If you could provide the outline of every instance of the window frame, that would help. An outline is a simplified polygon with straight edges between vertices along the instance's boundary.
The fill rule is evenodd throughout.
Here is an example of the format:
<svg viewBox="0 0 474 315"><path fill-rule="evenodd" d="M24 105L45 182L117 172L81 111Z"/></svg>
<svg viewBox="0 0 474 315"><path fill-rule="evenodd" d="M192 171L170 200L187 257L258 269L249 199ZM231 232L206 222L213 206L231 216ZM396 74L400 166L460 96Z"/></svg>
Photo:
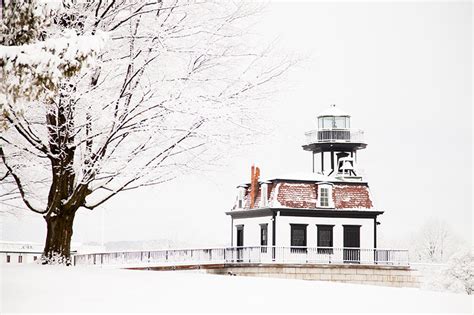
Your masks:
<svg viewBox="0 0 474 315"><path fill-rule="evenodd" d="M290 224L290 240L291 252L294 253L306 253L307 251L307 228L308 224ZM297 229L302 229L303 231L303 245L297 245L293 243L295 242L294 235L294 230L296 230Z"/></svg>
<svg viewBox="0 0 474 315"><path fill-rule="evenodd" d="M265 224L260 224L260 246L268 246L268 223L263 223Z"/></svg>
<svg viewBox="0 0 474 315"><path fill-rule="evenodd" d="M329 207L329 189L326 187L321 187L320 190L320 203L321 207Z"/></svg>
<svg viewBox="0 0 474 315"><path fill-rule="evenodd" d="M348 129L348 127L346 125L346 117L344 116L335 116L334 119L334 128L332 129L339 129L337 130L344 129Z"/></svg>
<svg viewBox="0 0 474 315"><path fill-rule="evenodd" d="M246 187L240 186L238 187L237 202L237 209L243 209L245 204L244 202L245 198Z"/></svg>
<svg viewBox="0 0 474 315"><path fill-rule="evenodd" d="M333 254L334 238L334 225L322 224L318 224L316 225L317 229L317 250L318 254ZM324 246L320 245L321 241L321 236L320 232L322 232L323 231L329 231L330 233L330 241L328 245L329 246Z"/></svg>
<svg viewBox="0 0 474 315"><path fill-rule="evenodd" d="M333 185L329 183L318 183L318 191L317 206L320 208L334 208L334 203L333 196L332 191L333 193ZM323 205L322 202L322 191L323 189L327 189L327 205Z"/></svg>
<svg viewBox="0 0 474 315"><path fill-rule="evenodd" d="M244 247L244 236L245 238L244 229L244 224L237 224L239 225L235 225L235 229L236 235L235 233L236 238L235 241L236 247ZM240 230L242 234L242 245L239 245L238 242L238 234Z"/></svg>
<svg viewBox="0 0 474 315"><path fill-rule="evenodd" d="M268 242L268 223L262 223L264 224L260 224L260 241L261 251L262 253L266 253L267 252Z"/></svg>
<svg viewBox="0 0 474 315"><path fill-rule="evenodd" d="M268 204L268 183L263 183L261 186L261 203L262 207L266 207Z"/></svg>
<svg viewBox="0 0 474 315"><path fill-rule="evenodd" d="M322 129L330 130L335 129L333 128L335 123L334 120L334 116L324 116L322 122L323 127Z"/></svg>

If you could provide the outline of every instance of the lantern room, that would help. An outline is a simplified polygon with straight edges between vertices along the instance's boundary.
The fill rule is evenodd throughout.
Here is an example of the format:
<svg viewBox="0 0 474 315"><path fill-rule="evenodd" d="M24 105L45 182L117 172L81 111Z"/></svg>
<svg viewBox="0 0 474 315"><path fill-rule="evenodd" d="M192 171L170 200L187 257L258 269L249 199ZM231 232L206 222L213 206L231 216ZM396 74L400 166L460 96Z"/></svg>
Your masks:
<svg viewBox="0 0 474 315"><path fill-rule="evenodd" d="M339 109L334 106L336 105L331 105L331 107L326 110L318 115L318 130L329 130L340 129L338 130L350 129L350 115Z"/></svg>

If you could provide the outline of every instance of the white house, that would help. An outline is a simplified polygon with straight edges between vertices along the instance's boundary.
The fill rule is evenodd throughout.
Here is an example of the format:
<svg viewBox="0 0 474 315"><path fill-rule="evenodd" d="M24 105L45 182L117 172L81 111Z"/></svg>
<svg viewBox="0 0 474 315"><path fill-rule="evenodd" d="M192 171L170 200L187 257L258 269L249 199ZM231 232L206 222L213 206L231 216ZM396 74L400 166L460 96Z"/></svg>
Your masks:
<svg viewBox="0 0 474 315"><path fill-rule="evenodd" d="M0 264L20 264L36 262L40 260L43 252L44 245L43 243L25 242L0 241ZM96 252L104 252L105 250L104 246L96 245L86 245L79 243L72 243L71 246L72 250L71 251L72 254L86 254Z"/></svg>
<svg viewBox="0 0 474 315"><path fill-rule="evenodd" d="M40 259L43 249L43 245L38 243L22 242L0 241L0 264L16 264L29 263L34 262Z"/></svg>
<svg viewBox="0 0 474 315"><path fill-rule="evenodd" d="M351 129L350 116L333 105L318 116L318 129L306 133L307 142L302 149L312 152L312 172L305 174L291 174L260 180L260 170L252 166L251 182L239 185L235 204L231 211L226 212L232 219L231 246L269 246L291 248L294 252L300 249L317 248L318 252L331 252L337 248L372 249L377 248L377 217L384 212L374 207L368 184L357 172L357 151L365 149L367 145L362 138L363 132ZM360 253L358 249L353 260L358 260Z"/></svg>

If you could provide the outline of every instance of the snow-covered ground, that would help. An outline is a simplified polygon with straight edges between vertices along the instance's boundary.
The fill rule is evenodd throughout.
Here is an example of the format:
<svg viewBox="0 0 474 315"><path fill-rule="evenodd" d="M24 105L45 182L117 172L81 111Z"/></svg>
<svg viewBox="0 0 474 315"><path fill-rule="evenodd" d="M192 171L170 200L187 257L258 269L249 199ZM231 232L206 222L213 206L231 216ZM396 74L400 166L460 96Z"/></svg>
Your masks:
<svg viewBox="0 0 474 315"><path fill-rule="evenodd" d="M133 312L201 312L212 313L245 312L372 312L380 313L400 312L461 312L472 313L472 298L467 295L426 291L418 289L382 287L311 281L210 275L191 271L179 272L138 271L109 269L97 269L90 267L41 266L34 264L23 265L1 265L1 294L0 313L9 312Z"/></svg>

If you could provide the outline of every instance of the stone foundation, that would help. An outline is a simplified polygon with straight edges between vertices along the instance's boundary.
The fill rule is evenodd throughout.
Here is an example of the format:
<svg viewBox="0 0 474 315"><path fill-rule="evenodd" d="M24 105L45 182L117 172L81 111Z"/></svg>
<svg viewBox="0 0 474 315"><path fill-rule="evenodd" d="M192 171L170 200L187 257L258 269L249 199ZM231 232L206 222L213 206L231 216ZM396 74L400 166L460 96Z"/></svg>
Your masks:
<svg viewBox="0 0 474 315"><path fill-rule="evenodd" d="M260 264L232 265L228 264L222 268L206 269L207 273L216 274L229 274L241 276L272 277L279 278L309 280L328 281L333 281L346 283L367 284L384 286L403 287L419 287L419 276L417 272L409 267L391 266L363 265L354 265L350 264L340 265L323 265L319 264L309 265L298 265L280 264L276 265Z"/></svg>
<svg viewBox="0 0 474 315"><path fill-rule="evenodd" d="M245 276L265 277L308 280L329 281L348 283L377 285L381 286L404 287L420 287L419 273L410 267L394 266L343 264L264 264L240 263L238 264L187 265L185 266L171 266L140 268L129 268L133 269L162 270L194 270L198 269L210 274Z"/></svg>

